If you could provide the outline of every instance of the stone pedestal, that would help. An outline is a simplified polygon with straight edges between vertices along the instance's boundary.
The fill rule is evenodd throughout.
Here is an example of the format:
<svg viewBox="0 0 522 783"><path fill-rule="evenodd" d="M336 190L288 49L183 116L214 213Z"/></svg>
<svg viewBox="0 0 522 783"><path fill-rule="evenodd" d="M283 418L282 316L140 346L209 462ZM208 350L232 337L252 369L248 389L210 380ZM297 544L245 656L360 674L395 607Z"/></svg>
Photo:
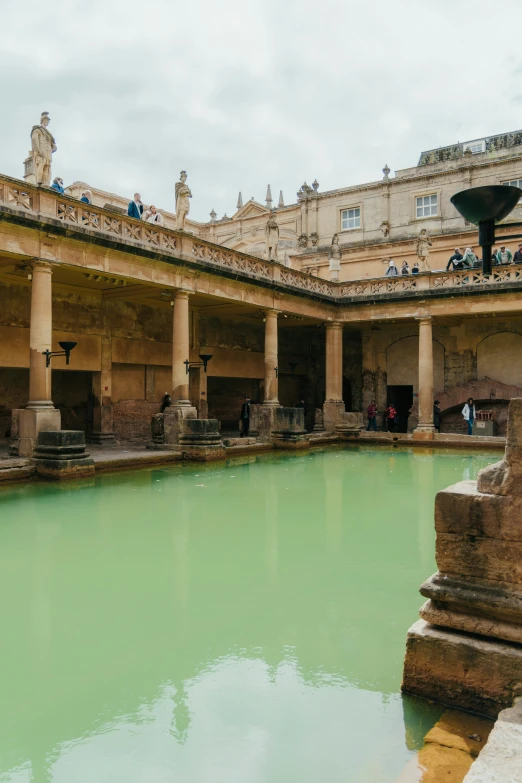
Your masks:
<svg viewBox="0 0 522 783"><path fill-rule="evenodd" d="M278 406L251 404L250 409L250 423L249 434L255 437L259 437L264 440L269 440L275 427L275 417Z"/></svg>
<svg viewBox="0 0 522 783"><path fill-rule="evenodd" d="M225 450L219 429L219 422L215 419L203 419L189 418L184 421L183 426L183 430L179 438L179 444L182 450L183 459L202 461L206 461L224 459L226 454Z"/></svg>
<svg viewBox="0 0 522 783"><path fill-rule="evenodd" d="M314 421L313 432L325 432L323 417L323 412L321 408L316 408L314 414Z"/></svg>
<svg viewBox="0 0 522 783"><path fill-rule="evenodd" d="M429 600L420 609L421 619L409 630L402 690L431 699L437 699L458 708L481 712L494 718L499 710L509 706L522 687L522 399L512 399L509 408L507 442L504 460L481 471L477 481L461 482L437 494L435 508L436 558L439 571L421 586L421 594Z"/></svg>
<svg viewBox="0 0 522 783"><path fill-rule="evenodd" d="M35 449L34 456L37 474L46 478L61 480L95 475L94 462L85 449L85 433L81 431L60 430L62 431L40 431Z"/></svg>
<svg viewBox="0 0 522 783"><path fill-rule="evenodd" d="M340 421L345 412L345 404L341 401L331 401L327 400L323 405L323 422L324 430L331 432L333 432Z"/></svg>
<svg viewBox="0 0 522 783"><path fill-rule="evenodd" d="M179 443L180 437L184 429L184 424L187 419L197 419L197 411L195 407L188 405L173 405L166 409L163 415L164 439L164 443L172 445Z"/></svg>
<svg viewBox="0 0 522 783"><path fill-rule="evenodd" d="M157 413L152 416L151 421L151 432L152 440L153 444L160 445L165 444L164 414L165 413Z"/></svg>
<svg viewBox="0 0 522 783"><path fill-rule="evenodd" d="M339 435L340 440L353 440L359 437L360 433L364 429L363 416L361 412L345 412L340 418L338 423L335 428L335 432Z"/></svg>
<svg viewBox="0 0 522 783"><path fill-rule="evenodd" d="M304 408L280 407L275 409L274 422L274 428L272 432L273 443L276 448L293 450L300 449L309 448L310 442L309 437L305 430L304 423Z"/></svg>
<svg viewBox="0 0 522 783"><path fill-rule="evenodd" d="M19 409L16 413L18 421L18 438L17 453L21 456L32 457L40 431L59 431L61 426L61 415L59 410L54 408L51 403L49 407Z"/></svg>

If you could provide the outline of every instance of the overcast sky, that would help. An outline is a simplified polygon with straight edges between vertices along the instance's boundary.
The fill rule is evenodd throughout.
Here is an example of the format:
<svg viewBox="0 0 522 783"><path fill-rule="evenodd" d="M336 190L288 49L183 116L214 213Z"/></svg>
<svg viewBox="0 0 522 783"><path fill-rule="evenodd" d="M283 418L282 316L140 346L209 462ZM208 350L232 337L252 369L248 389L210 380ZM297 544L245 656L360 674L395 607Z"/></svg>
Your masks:
<svg viewBox="0 0 522 783"><path fill-rule="evenodd" d="M58 149L54 156L53 175L60 174L67 184L77 180L130 197L138 188L144 201L174 211L174 184L184 168L193 194L190 217L206 221L213 206L220 216L234 214L238 191L263 202L268 182L275 200L282 188L286 203L294 203L299 185L318 179L321 191L380 179L385 162L394 170L415 165L421 150L522 128L522 0L433 0L243 0L90 0L0 1L0 53L2 124L0 130L0 172L22 178L30 131L44 109L50 112Z"/></svg>

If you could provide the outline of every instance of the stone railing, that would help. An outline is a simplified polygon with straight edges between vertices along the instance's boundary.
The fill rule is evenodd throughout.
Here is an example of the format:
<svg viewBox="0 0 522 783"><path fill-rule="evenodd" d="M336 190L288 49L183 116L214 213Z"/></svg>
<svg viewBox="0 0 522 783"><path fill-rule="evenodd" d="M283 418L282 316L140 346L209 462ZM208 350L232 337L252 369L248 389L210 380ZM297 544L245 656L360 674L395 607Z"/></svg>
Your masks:
<svg viewBox="0 0 522 783"><path fill-rule="evenodd" d="M298 270L293 270L274 262L265 260L205 241L185 232L176 231L137 220L56 192L49 188L39 188L22 181L0 176L0 205L42 218L50 218L70 228L84 229L136 246L143 246L154 251L195 262L204 262L260 281L273 283L312 294L328 297L337 297L337 285Z"/></svg>
<svg viewBox="0 0 522 783"><path fill-rule="evenodd" d="M331 282L310 274L208 242L193 235L146 223L57 193L51 189L32 186L20 180L0 176L0 206L41 219L50 219L72 229L86 230L137 247L141 247L188 262L201 263L234 272L237 276L277 285L299 292L334 300L346 298L366 300L396 294L410 296L430 291L470 288L493 289L501 283L522 282L522 266L495 267L491 277L485 277L480 270L460 270L452 272L438 272L389 278L384 277L355 281Z"/></svg>
<svg viewBox="0 0 522 783"><path fill-rule="evenodd" d="M504 283L522 282L522 266L509 265L494 268L491 276L485 276L480 269L470 270L458 270L451 272L435 272L389 278L381 278L340 283L337 294L338 297L373 298L377 296L385 296L389 294L434 291L442 289L483 288L493 289L497 286Z"/></svg>

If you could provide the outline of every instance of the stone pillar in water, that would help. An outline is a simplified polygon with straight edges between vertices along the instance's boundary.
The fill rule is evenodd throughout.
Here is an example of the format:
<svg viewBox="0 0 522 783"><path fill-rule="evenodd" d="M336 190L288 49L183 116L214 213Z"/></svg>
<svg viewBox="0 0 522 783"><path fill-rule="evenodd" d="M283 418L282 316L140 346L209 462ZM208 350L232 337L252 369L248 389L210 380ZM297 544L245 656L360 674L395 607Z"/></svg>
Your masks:
<svg viewBox="0 0 522 783"><path fill-rule="evenodd" d="M36 260L33 265L32 278L31 303L29 371L29 401L26 408L17 412L19 419L19 430L18 453L29 457L33 452L38 434L41 430L52 431L60 430L61 418L59 410L55 409L51 397L51 368L46 366L46 358L43 351L52 349L52 267L50 263Z"/></svg>
<svg viewBox="0 0 522 783"><path fill-rule="evenodd" d="M435 430L433 423L433 387L434 383L433 364L433 352L432 321L431 317L419 318L419 418L418 425L414 432L414 439L432 440Z"/></svg>
<svg viewBox="0 0 522 783"><path fill-rule="evenodd" d="M165 410L163 423L164 431L164 441L166 445L178 444L186 419L194 419L198 416L196 408L190 404L189 393L189 376L185 363L190 357L189 326L189 294L185 291L179 290L174 293L173 321L172 370L172 405Z"/></svg>
<svg viewBox="0 0 522 783"><path fill-rule="evenodd" d="M324 428L328 431L332 431L345 411L345 407L342 399L343 389L343 328L341 323L337 322L326 323L326 397L323 409L323 416Z"/></svg>
<svg viewBox="0 0 522 783"><path fill-rule="evenodd" d="M522 693L522 399L514 399L510 402L506 451L502 461L479 472L478 481L463 481L437 494L435 507L436 553L438 571L421 586L420 593L428 599L419 612L422 619L409 628L402 686L404 691L460 708L494 717Z"/></svg>
<svg viewBox="0 0 522 783"><path fill-rule="evenodd" d="M276 310L266 310L265 333L265 358L264 356L265 368L264 405L279 406L278 391L278 380L276 370L278 366L278 318L279 312Z"/></svg>

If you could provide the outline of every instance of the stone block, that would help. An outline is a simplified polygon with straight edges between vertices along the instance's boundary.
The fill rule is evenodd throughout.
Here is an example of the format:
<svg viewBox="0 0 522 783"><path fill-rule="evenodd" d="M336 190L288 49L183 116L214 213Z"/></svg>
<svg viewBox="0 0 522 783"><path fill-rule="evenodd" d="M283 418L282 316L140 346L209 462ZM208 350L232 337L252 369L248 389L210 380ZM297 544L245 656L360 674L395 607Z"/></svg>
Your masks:
<svg viewBox="0 0 522 783"><path fill-rule="evenodd" d="M59 431L61 424L61 416L59 410L51 407L46 408L21 409L18 416L19 424L18 455L23 456L32 456L34 451L37 439L41 431Z"/></svg>
<svg viewBox="0 0 522 783"><path fill-rule="evenodd" d="M152 439L153 443L158 444L165 444L164 414L160 413L152 415L151 422L151 431Z"/></svg>
<svg viewBox="0 0 522 783"><path fill-rule="evenodd" d="M85 433L81 431L63 430L59 431L43 431L39 432L34 454L37 475L47 478L59 480L89 476L94 476L94 463L85 449Z"/></svg>
<svg viewBox="0 0 522 783"><path fill-rule="evenodd" d="M273 429L273 433L284 435L297 435L305 433L304 418L304 409L293 407L278 407L274 409Z"/></svg>
<svg viewBox="0 0 522 783"><path fill-rule="evenodd" d="M522 496L513 497L497 495L490 495L478 492L476 481L464 481L437 493L435 505L435 526L437 533L447 533L509 540L522 542Z"/></svg>
<svg viewBox="0 0 522 783"><path fill-rule="evenodd" d="M522 628L522 591L515 585L476 579L459 578L437 573L424 582L419 590L424 597L431 599L432 603L440 610L449 610L467 615L472 615L500 622L513 623Z"/></svg>
<svg viewBox="0 0 522 783"><path fill-rule="evenodd" d="M493 718L497 716L499 711L511 705L514 698L522 688L522 651L521 647L431 626L423 620L419 620L408 631L402 689L405 692Z"/></svg>
<svg viewBox="0 0 522 783"><path fill-rule="evenodd" d="M336 426L339 422L345 412L345 406L344 402L336 401L326 401L323 405L323 426L326 431L334 431Z"/></svg>
<svg viewBox="0 0 522 783"><path fill-rule="evenodd" d="M438 533L436 541L436 559L439 571L448 575L496 581L522 585L522 542L486 538L469 535Z"/></svg>
<svg viewBox="0 0 522 783"><path fill-rule="evenodd" d="M219 429L219 422L215 419L205 419L187 418L183 424L183 430L179 437L179 444L182 450L183 459L198 461L207 461L224 459L226 454Z"/></svg>
<svg viewBox="0 0 522 783"><path fill-rule="evenodd" d="M173 405L164 411L164 442L167 444L177 444L182 433L185 420L197 418L197 412L196 408L192 406Z"/></svg>

